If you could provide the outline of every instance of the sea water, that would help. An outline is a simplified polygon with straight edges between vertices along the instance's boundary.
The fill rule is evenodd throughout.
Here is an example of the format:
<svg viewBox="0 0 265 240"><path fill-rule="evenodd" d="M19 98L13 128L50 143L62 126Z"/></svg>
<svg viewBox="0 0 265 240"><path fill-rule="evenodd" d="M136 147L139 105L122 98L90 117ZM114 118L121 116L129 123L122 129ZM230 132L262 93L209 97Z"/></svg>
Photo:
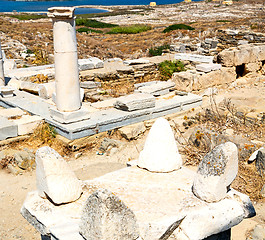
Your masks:
<svg viewBox="0 0 265 240"><path fill-rule="evenodd" d="M40 12L47 11L48 7L61 6L68 6L91 5L149 5L150 1L154 1L158 4L169 4L181 2L183 0L125 0L77 0L45 1L37 1L27 0L29 1L21 0L14 1L6 0L0 0L0 12L11 12L15 11L20 12ZM86 8L84 9L78 9L74 12L77 14L94 13L106 12L104 10L93 8Z"/></svg>

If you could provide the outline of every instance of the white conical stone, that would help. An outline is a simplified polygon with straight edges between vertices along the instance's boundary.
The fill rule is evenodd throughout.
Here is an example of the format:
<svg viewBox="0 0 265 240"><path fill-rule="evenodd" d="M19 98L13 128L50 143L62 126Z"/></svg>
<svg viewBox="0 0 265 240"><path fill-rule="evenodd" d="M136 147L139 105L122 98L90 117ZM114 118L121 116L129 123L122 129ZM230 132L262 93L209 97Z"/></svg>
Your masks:
<svg viewBox="0 0 265 240"><path fill-rule="evenodd" d="M216 147L204 157L204 159L200 162L196 176L195 176L192 189L194 194L199 198L205 201L210 202L216 202L224 198L227 194L227 190L236 176L238 171L238 150L235 144L231 142L226 142L225 144L221 144Z"/></svg>
<svg viewBox="0 0 265 240"><path fill-rule="evenodd" d="M65 160L53 149L49 147L45 146L37 150L36 155L36 179L38 192L40 196L44 198L48 197L56 204L66 203L75 201L79 198L82 192L82 188L81 183L77 178L70 168Z"/></svg>
<svg viewBox="0 0 265 240"><path fill-rule="evenodd" d="M182 165L182 159L177 147L173 132L168 121L163 118L158 118L150 130L143 150L140 154L138 162L138 166L153 172L168 172L173 171L179 169Z"/></svg>

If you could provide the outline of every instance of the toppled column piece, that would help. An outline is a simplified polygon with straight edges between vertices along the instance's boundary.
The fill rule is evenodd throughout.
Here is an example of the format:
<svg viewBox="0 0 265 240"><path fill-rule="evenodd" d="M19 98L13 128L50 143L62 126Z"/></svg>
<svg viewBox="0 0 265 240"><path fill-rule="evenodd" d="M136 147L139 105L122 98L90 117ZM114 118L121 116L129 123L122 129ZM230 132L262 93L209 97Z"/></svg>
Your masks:
<svg viewBox="0 0 265 240"><path fill-rule="evenodd" d="M143 149L140 154L138 162L138 166L153 172L168 172L173 171L179 169L182 165L182 159L177 147L173 132L168 121L163 118L158 118L150 130Z"/></svg>
<svg viewBox="0 0 265 240"><path fill-rule="evenodd" d="M139 93L136 93L118 98L114 105L115 108L127 111L133 111L138 110L155 107L155 96L154 98L151 94Z"/></svg>
<svg viewBox="0 0 265 240"><path fill-rule="evenodd" d="M2 53L1 46L1 42L0 45L0 86L4 86L5 85L4 70L4 63Z"/></svg>
<svg viewBox="0 0 265 240"><path fill-rule="evenodd" d="M227 143L219 145L206 155L199 165L197 173L194 180L192 189L194 194L199 198L207 202L216 202L224 198L227 194L227 190L236 176L238 171L238 150L235 144L231 142L227 142Z"/></svg>
<svg viewBox="0 0 265 240"><path fill-rule="evenodd" d="M100 189L95 192L89 196L87 200L81 216L81 221L79 231L84 238L88 240L102 240L119 239L134 240L139 237L139 232L138 227L134 213L122 202L119 198L109 191L105 189Z"/></svg>
<svg viewBox="0 0 265 240"><path fill-rule="evenodd" d="M53 149L47 146L38 149L36 153L36 179L38 192L40 197L44 198L48 197L53 203L58 204L72 202L78 199L82 192L81 182L77 179L75 175L71 170L64 159Z"/></svg>

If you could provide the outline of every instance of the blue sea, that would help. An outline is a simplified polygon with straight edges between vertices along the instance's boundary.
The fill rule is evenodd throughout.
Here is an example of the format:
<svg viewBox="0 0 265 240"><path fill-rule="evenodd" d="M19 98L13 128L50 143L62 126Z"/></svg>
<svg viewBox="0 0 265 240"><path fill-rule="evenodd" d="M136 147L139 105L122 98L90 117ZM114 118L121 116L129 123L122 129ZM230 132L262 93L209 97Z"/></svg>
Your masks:
<svg viewBox="0 0 265 240"><path fill-rule="evenodd" d="M16 1L4 0L0 0L0 12L10 12L14 11L21 12L40 12L47 11L48 7L61 6L68 6L91 5L148 5L152 1L156 1L154 0L99 0L77 0L45 1L21 1L23 0ZM95 13L106 12L103 10L92 8L85 9L77 9L74 14ZM184 0L157 0L156 3L159 4L167 4L178 3Z"/></svg>

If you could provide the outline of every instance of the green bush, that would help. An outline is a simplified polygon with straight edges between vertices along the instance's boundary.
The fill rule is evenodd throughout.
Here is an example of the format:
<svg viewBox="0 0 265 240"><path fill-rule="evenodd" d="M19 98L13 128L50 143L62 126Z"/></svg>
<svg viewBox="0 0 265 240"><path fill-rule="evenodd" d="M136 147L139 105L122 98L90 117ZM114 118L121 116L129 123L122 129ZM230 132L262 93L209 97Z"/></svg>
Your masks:
<svg viewBox="0 0 265 240"><path fill-rule="evenodd" d="M86 27L80 27L82 28L78 28L76 31L80 33L85 32L87 33L88 32L102 33L102 31L100 30L91 29Z"/></svg>
<svg viewBox="0 0 265 240"><path fill-rule="evenodd" d="M178 60L179 61L172 61L166 60L160 63L158 68L161 75L163 79L163 80L167 80L167 79L171 78L173 73L176 72L186 71L186 70L183 63L182 62Z"/></svg>
<svg viewBox="0 0 265 240"><path fill-rule="evenodd" d="M171 32L169 31L181 29L188 30L192 30L196 29L188 25L182 24L174 24L172 25L171 25L164 29L163 32L164 33Z"/></svg>
<svg viewBox="0 0 265 240"><path fill-rule="evenodd" d="M232 22L228 20L216 20L216 22L221 22L225 23L228 22Z"/></svg>
<svg viewBox="0 0 265 240"><path fill-rule="evenodd" d="M76 21L76 25L79 26L84 26L94 28L110 28L118 26L118 25L107 23L101 22L96 20L90 19L77 18Z"/></svg>
<svg viewBox="0 0 265 240"><path fill-rule="evenodd" d="M112 28L109 32L106 33L110 34L134 34L143 32L147 31L151 29L151 27L147 25L142 25L138 24L140 25L123 26L123 27L120 26Z"/></svg>
<svg viewBox="0 0 265 240"><path fill-rule="evenodd" d="M149 55L152 56L158 56L162 55L163 51L163 50L168 49L171 47L168 45L163 45L161 46L160 46L152 48L149 49Z"/></svg>
<svg viewBox="0 0 265 240"><path fill-rule="evenodd" d="M32 20L36 19L47 18L47 16L46 15L36 14L19 14L17 15L9 15L9 17L16 18L20 20Z"/></svg>

